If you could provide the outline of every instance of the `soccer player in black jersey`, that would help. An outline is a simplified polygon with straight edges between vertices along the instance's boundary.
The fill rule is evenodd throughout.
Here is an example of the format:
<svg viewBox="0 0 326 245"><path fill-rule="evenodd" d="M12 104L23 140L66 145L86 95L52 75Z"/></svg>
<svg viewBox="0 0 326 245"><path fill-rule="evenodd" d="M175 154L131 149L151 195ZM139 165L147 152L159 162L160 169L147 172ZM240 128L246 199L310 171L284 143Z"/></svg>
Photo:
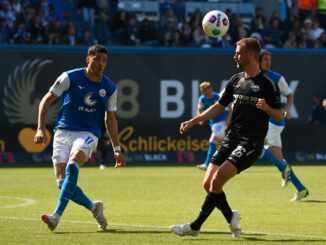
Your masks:
<svg viewBox="0 0 326 245"><path fill-rule="evenodd" d="M197 236L202 225L216 207L221 211L227 222L232 233L232 237L239 237L241 233L240 222L240 213L236 210L232 211L227 201L226 196L222 189L225 183L237 174L251 166L257 159L262 151L268 128L269 116L277 120L281 120L283 115L281 107L279 89L260 71L258 60L261 49L260 43L256 39L250 38L245 38L238 41L234 57L237 67L243 71L231 77L222 96L217 102L202 113L187 121L181 123L180 128L180 133L185 133L193 126L199 123L215 116L223 111L226 106L233 102L233 107L232 118L229 130L221 145L215 153L207 170L203 183L205 189L208 193L203 203L198 217L191 224L177 225L170 226L171 231L176 234L182 236L186 235Z"/></svg>

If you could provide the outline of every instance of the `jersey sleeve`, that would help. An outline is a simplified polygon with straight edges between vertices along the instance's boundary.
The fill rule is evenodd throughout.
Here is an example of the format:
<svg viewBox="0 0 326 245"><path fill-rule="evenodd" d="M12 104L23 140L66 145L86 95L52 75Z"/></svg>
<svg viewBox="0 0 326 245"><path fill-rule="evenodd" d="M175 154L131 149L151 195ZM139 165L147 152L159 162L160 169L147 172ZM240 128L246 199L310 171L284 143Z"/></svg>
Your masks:
<svg viewBox="0 0 326 245"><path fill-rule="evenodd" d="M222 93L220 93L221 98L220 96L219 102L220 104L226 107L227 106L233 101L233 82L236 77L236 75L230 79Z"/></svg>
<svg viewBox="0 0 326 245"><path fill-rule="evenodd" d="M58 97L60 97L64 91L68 90L70 85L70 80L67 73L65 72L64 72L57 78L55 82L51 87L49 91Z"/></svg>
<svg viewBox="0 0 326 245"><path fill-rule="evenodd" d="M197 104L197 108L201 113L204 109L205 111L205 105L202 100L202 97L199 97Z"/></svg>
<svg viewBox="0 0 326 245"><path fill-rule="evenodd" d="M117 111L117 89L115 89L115 90L109 98L106 105L106 110L109 111Z"/></svg>
<svg viewBox="0 0 326 245"><path fill-rule="evenodd" d="M285 80L286 79L282 76L279 81L278 84L278 86L280 90L281 94L282 94L286 96L287 96L291 94L292 94L292 92L290 88Z"/></svg>
<svg viewBox="0 0 326 245"><path fill-rule="evenodd" d="M281 106L280 92L278 88L279 87L273 86L270 82L270 86L268 90L267 88L265 99L267 104L271 107L275 109L281 109L282 105Z"/></svg>

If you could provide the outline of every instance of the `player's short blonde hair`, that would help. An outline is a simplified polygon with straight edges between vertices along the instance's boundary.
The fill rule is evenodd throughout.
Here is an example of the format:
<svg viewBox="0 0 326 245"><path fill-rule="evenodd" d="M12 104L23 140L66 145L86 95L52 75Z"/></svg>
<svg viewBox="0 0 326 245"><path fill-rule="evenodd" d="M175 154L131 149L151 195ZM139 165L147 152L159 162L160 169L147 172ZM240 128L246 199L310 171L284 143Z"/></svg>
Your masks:
<svg viewBox="0 0 326 245"><path fill-rule="evenodd" d="M211 87L211 83L209 81L205 81L200 84L200 89L206 89L210 87Z"/></svg>

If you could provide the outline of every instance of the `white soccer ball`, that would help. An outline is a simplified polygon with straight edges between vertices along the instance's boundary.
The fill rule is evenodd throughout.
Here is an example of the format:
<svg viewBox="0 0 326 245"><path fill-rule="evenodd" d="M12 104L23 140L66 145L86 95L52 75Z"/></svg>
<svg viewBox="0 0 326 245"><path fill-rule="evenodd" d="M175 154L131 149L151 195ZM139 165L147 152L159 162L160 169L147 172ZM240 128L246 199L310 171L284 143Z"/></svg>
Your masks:
<svg viewBox="0 0 326 245"><path fill-rule="evenodd" d="M217 10L212 10L205 14L205 15L202 21L202 27L204 32L209 36L215 38L220 37L226 34L229 28L229 20L227 16L224 12Z"/></svg>

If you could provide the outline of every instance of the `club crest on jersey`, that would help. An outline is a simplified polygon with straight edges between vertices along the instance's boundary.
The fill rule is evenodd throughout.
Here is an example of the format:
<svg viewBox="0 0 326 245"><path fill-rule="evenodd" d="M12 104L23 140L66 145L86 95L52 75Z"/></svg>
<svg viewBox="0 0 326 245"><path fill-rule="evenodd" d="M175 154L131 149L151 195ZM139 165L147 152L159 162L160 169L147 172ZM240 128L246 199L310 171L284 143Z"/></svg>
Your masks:
<svg viewBox="0 0 326 245"><path fill-rule="evenodd" d="M106 93L105 89L101 89L99 92L99 94L102 98L103 97L107 94Z"/></svg>
<svg viewBox="0 0 326 245"><path fill-rule="evenodd" d="M93 94L93 92L89 92L85 95L84 99L84 103L89 106L94 106L97 102L98 101L94 98L92 98Z"/></svg>
<svg viewBox="0 0 326 245"><path fill-rule="evenodd" d="M256 93L256 92L260 91L260 87L257 85L253 85L249 88L251 88L251 91Z"/></svg>

